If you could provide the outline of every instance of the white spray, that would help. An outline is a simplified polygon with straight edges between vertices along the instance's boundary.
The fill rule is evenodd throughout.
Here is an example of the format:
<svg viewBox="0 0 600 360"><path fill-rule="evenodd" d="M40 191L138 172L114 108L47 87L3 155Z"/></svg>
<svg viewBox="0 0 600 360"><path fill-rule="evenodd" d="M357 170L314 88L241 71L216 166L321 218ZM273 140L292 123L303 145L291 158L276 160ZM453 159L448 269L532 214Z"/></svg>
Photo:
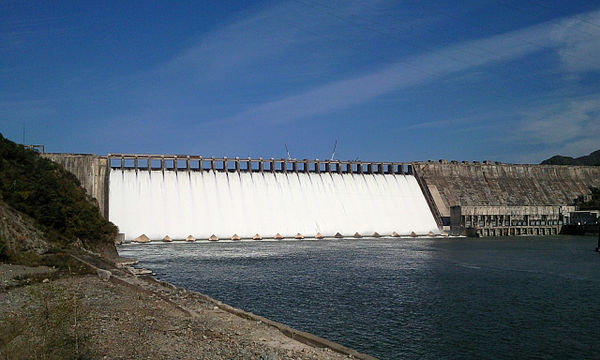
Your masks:
<svg viewBox="0 0 600 360"><path fill-rule="evenodd" d="M376 232L382 235L389 235L394 232L402 235L439 232L433 216L414 176L406 175L315 173L297 173L193 171L156 171L112 170L110 174L109 217L125 235L126 240L130 240L142 234L156 240L168 235L175 239L183 239L190 234L199 239L206 239L214 234L222 239L229 239L234 233L246 239L258 234L268 239L278 233L286 237L293 237L298 233L310 238L318 233L327 236L333 236L338 232L349 237L357 232L366 237Z"/></svg>

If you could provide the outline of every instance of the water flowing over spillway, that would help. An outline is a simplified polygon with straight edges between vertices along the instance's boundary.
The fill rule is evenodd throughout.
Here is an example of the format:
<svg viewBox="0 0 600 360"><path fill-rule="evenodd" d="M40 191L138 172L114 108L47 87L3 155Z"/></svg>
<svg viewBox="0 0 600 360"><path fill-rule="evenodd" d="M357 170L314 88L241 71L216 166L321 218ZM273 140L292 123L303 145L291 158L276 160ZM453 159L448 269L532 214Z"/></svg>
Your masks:
<svg viewBox="0 0 600 360"><path fill-rule="evenodd" d="M167 235L175 239L183 239L189 235L205 240L213 234L222 239L229 239L234 233L245 239L258 234L265 238L273 237L278 233L285 237L292 238L299 233L306 237L313 237L318 233L328 237L339 233L351 237L357 232L363 236L369 236L376 232L382 235L389 235L395 232L401 235L436 233L440 232L415 177L410 175L312 173L293 172L289 173L198 171L139 171L126 169L110 171L109 208L109 218L125 235L127 241L145 233L150 239L158 240Z"/></svg>

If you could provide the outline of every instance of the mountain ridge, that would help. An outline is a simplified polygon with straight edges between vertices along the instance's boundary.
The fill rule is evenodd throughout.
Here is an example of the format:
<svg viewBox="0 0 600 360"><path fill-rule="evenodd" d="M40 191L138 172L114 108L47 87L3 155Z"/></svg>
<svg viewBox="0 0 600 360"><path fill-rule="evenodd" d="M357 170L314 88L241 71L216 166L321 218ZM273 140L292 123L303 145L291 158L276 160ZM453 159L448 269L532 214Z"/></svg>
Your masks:
<svg viewBox="0 0 600 360"><path fill-rule="evenodd" d="M546 165L573 165L596 166L600 166L600 150L596 150L588 155L586 155L575 158L567 156L557 155L543 161L539 164Z"/></svg>

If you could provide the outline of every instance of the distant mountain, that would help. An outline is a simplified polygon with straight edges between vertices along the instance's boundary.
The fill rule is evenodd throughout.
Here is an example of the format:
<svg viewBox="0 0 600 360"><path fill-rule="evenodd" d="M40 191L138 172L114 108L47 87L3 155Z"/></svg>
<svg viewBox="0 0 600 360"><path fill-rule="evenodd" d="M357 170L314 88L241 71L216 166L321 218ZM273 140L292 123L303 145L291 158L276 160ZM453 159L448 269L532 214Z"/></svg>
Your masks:
<svg viewBox="0 0 600 360"><path fill-rule="evenodd" d="M577 165L596 166L600 166L600 150L597 150L588 155L575 158L566 156L557 155L545 160L540 163L546 165Z"/></svg>

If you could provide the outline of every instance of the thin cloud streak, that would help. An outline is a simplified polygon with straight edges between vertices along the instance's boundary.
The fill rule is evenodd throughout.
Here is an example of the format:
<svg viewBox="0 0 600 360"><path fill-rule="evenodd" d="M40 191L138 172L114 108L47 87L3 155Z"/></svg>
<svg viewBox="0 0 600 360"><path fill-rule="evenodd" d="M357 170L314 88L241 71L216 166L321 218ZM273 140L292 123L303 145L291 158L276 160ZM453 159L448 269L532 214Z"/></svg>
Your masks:
<svg viewBox="0 0 600 360"><path fill-rule="evenodd" d="M315 10L311 11L301 2L286 2L246 16L247 17L224 26L205 36L195 44L159 68L158 71L169 74L183 72L203 80L216 81L240 72L247 71L247 67L259 61L284 54L289 50L326 38L337 38L345 35L345 31L339 31L340 21ZM390 0L366 1L346 1L335 6L336 17L344 18L359 15L366 18L381 16L381 8Z"/></svg>
<svg viewBox="0 0 600 360"><path fill-rule="evenodd" d="M559 48L565 45L565 39L557 36L565 26L572 26L577 21L575 16L544 23L519 30L434 51L393 64L384 69L363 76L327 84L310 91L263 104L247 110L228 119L228 122L264 122L272 124L283 123L313 116L317 116L364 103L378 96L400 89L424 83L454 73L482 66L511 60L546 49ZM591 18L600 17L599 11L583 14Z"/></svg>
<svg viewBox="0 0 600 360"><path fill-rule="evenodd" d="M547 144L555 147L565 144L585 150L595 150L592 148L581 148L581 144L588 144L593 138L596 148L600 137L600 94L579 99L570 99L558 104L548 104L537 111L526 114L525 119L522 123L519 134L522 134L520 141L527 142L533 144Z"/></svg>

